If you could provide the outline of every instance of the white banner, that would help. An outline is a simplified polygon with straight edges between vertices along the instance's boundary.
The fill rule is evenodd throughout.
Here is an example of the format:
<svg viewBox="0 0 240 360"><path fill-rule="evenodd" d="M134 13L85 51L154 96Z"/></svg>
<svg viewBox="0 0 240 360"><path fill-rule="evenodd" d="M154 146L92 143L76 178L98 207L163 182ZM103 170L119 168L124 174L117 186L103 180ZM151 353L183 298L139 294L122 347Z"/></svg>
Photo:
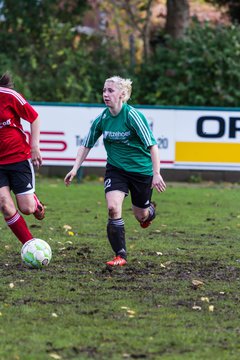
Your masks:
<svg viewBox="0 0 240 360"><path fill-rule="evenodd" d="M137 107L146 117L157 141L160 153L161 168L182 169L236 170L240 170L240 110L198 109L187 108L185 109L177 108ZM104 106L87 105L45 104L32 104L41 117L41 126L40 145L43 158L43 165L73 165L78 149L88 132L92 121L103 111ZM106 166L106 154L101 137L89 154L82 166ZM28 123L23 121L24 130L29 131Z"/></svg>

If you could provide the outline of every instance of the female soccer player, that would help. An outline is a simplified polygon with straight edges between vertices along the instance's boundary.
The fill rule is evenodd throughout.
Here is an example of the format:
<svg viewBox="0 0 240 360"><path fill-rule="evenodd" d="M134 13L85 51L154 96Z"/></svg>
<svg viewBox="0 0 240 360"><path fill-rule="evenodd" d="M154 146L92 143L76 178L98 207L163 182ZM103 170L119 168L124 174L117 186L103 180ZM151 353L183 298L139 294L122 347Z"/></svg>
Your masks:
<svg viewBox="0 0 240 360"><path fill-rule="evenodd" d="M115 253L114 259L106 263L111 266L122 266L126 264L127 253L126 248L124 222L122 218L122 207L125 196L130 192L133 212L142 227L147 228L155 217L155 206L151 201L152 189L155 188L159 193L166 189L165 183L160 173L160 163L158 147L146 119L142 113L126 103L130 97L132 89L132 81L129 79L124 79L118 76L114 76L105 80L103 91L103 99L107 107L94 121L90 129L90 131L83 145L79 148L73 168L65 177L64 181L66 185L69 185L83 162L99 137L103 135L104 144L107 154L107 164L104 182L108 214L107 235L112 248Z"/></svg>
<svg viewBox="0 0 240 360"><path fill-rule="evenodd" d="M33 214L39 220L43 220L45 211L44 207L35 194L35 178L33 165L39 167L42 163L42 159L39 148L39 124L40 120L38 114L24 98L24 97L13 89L13 83L10 74L6 73L0 77L0 210L7 224L15 235L23 244L33 237L23 217L17 209L12 198L11 191L15 194L16 202L18 209L25 215ZM31 134L30 145L27 140L27 136L23 130L21 123L21 118L29 122L31 129Z"/></svg>

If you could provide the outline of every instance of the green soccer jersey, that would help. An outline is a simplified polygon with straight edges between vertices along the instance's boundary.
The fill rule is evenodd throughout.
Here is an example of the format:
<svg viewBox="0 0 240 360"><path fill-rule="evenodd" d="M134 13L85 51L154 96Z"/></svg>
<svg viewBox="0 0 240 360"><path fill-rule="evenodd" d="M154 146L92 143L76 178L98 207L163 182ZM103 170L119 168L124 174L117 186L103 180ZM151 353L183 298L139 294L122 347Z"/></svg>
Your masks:
<svg viewBox="0 0 240 360"><path fill-rule="evenodd" d="M107 154L107 162L116 167L131 172L147 175L152 175L153 171L152 166L152 162L149 147L156 144L156 141L145 117L143 114L128 104L123 104L121 111L117 116L113 116L107 108L95 119L91 127L88 135L83 144L85 147L92 148L100 136L103 135L104 144Z"/></svg>

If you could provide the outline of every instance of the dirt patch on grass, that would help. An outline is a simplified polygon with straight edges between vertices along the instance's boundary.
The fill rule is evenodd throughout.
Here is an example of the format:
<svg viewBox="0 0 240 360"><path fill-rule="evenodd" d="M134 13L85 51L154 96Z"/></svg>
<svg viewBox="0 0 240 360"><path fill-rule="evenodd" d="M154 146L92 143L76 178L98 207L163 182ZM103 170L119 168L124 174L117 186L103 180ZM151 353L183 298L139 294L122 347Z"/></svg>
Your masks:
<svg viewBox="0 0 240 360"><path fill-rule="evenodd" d="M169 279L180 280L190 280L193 278L199 278L211 280L232 281L240 279L240 268L233 266L225 265L219 261L207 262L202 261L198 262L194 261L190 261L188 262L171 262L170 264L161 266L161 264L152 262L146 262L140 266L130 264L123 268L113 268L107 267L102 270L102 274L108 273L109 275L117 277L120 276L127 279L129 281L135 281L139 277L145 277L149 275L153 275L160 278L165 280Z"/></svg>

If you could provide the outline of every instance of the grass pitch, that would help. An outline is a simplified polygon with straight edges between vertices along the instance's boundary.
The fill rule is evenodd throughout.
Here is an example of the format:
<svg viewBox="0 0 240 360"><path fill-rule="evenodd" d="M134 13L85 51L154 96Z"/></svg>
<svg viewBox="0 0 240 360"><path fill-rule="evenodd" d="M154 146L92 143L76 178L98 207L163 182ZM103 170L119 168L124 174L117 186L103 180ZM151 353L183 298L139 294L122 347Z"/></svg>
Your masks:
<svg viewBox="0 0 240 360"><path fill-rule="evenodd" d="M67 189L62 180L38 178L37 193L47 207L46 218L40 223L31 216L26 219L35 237L45 239L52 246L53 258L48 268L41 270L29 269L22 265L20 255L21 245L14 237L1 218L1 238L0 268L1 272L0 293L0 360L40 360L61 359L65 360L110 359L213 360L238 360L240 356L239 336L240 332L240 297L239 293L240 279L240 231L239 185L206 183L198 184L168 184L167 192L160 194L154 193L153 199L157 204L158 216L149 229L142 229L132 215L130 199L125 200L123 216L125 222L128 253L128 266L110 271L104 263L114 256L106 238L107 214L102 182L91 182L72 185Z"/></svg>

